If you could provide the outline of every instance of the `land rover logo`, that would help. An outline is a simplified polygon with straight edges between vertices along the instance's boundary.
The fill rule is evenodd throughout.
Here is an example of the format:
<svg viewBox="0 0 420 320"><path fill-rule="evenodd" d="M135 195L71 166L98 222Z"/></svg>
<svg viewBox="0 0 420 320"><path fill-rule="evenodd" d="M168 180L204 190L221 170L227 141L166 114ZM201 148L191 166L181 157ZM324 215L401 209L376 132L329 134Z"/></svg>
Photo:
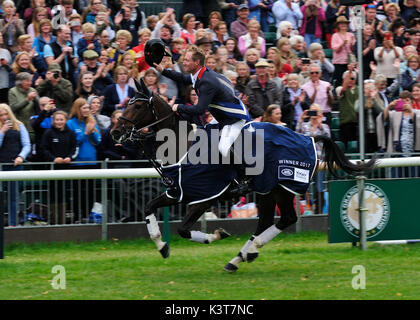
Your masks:
<svg viewBox="0 0 420 320"><path fill-rule="evenodd" d="M365 186L365 207L367 208L366 215L366 237L371 238L379 234L386 226L389 220L390 214L390 206L389 201L385 193L378 187L372 184L366 183ZM343 225L347 232L354 236L359 237L360 223L359 225L358 194L358 189L356 185L346 192L341 202L340 209L340 217Z"/></svg>
<svg viewBox="0 0 420 320"><path fill-rule="evenodd" d="M287 168L283 169L282 168L281 173L285 176L292 176L294 174L292 170Z"/></svg>

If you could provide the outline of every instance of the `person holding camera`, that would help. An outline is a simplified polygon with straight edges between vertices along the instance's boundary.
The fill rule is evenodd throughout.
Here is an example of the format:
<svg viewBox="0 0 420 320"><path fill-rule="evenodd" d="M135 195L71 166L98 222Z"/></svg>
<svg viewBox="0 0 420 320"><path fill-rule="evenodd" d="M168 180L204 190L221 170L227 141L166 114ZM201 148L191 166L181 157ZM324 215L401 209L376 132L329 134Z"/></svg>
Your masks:
<svg viewBox="0 0 420 320"><path fill-rule="evenodd" d="M60 71L63 78L70 80L74 88L75 86L73 75L78 63L78 58L77 51L75 50L71 41L71 33L70 28L66 25L59 25L57 30L56 41L51 44L46 44L44 47L44 57L46 61L47 65L56 64L60 65Z"/></svg>
<svg viewBox="0 0 420 320"><path fill-rule="evenodd" d="M55 63L49 65L48 69L45 76L45 80L41 82L37 88L38 94L41 96L47 96L54 100L57 107L64 111L69 112L71 108L73 99L73 87L70 81L66 79L64 79L59 65Z"/></svg>

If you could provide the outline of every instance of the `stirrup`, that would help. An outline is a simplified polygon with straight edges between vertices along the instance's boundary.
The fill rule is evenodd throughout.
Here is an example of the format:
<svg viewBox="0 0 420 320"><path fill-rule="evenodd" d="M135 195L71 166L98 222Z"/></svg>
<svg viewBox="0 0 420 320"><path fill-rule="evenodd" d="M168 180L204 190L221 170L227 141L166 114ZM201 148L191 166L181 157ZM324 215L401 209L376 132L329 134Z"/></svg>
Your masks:
<svg viewBox="0 0 420 320"><path fill-rule="evenodd" d="M234 184L230 191L231 191L232 194L239 196L245 195L248 193L252 192L252 188L250 186L251 179L247 179L240 182L238 182L235 180Z"/></svg>

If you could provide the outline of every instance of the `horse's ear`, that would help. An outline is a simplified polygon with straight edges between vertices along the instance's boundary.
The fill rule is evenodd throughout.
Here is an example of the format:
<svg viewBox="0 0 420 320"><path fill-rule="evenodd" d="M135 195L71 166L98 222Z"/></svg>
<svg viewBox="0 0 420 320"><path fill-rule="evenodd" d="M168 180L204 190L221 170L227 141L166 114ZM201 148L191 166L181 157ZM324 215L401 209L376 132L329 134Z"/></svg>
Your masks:
<svg viewBox="0 0 420 320"><path fill-rule="evenodd" d="M142 92L142 87L140 83L139 83L135 78L134 81L136 88L138 92Z"/></svg>
<svg viewBox="0 0 420 320"><path fill-rule="evenodd" d="M141 91L149 97L152 95L152 94L145 84L142 78L140 80Z"/></svg>

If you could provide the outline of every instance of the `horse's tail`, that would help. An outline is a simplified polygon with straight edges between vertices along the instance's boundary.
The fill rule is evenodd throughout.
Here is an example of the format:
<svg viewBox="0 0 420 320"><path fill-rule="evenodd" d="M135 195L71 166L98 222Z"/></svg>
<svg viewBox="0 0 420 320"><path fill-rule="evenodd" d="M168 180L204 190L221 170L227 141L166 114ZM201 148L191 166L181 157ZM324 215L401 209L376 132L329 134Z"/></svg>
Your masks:
<svg viewBox="0 0 420 320"><path fill-rule="evenodd" d="M376 161L376 157L374 157L367 162L359 164L354 164L346 157L344 153L336 143L330 138L322 135L314 136L315 143L319 142L323 142L323 152L325 156L324 160L326 163L328 170L333 176L338 177L336 168L334 164L347 173L351 175L360 175L372 170L375 168Z"/></svg>

